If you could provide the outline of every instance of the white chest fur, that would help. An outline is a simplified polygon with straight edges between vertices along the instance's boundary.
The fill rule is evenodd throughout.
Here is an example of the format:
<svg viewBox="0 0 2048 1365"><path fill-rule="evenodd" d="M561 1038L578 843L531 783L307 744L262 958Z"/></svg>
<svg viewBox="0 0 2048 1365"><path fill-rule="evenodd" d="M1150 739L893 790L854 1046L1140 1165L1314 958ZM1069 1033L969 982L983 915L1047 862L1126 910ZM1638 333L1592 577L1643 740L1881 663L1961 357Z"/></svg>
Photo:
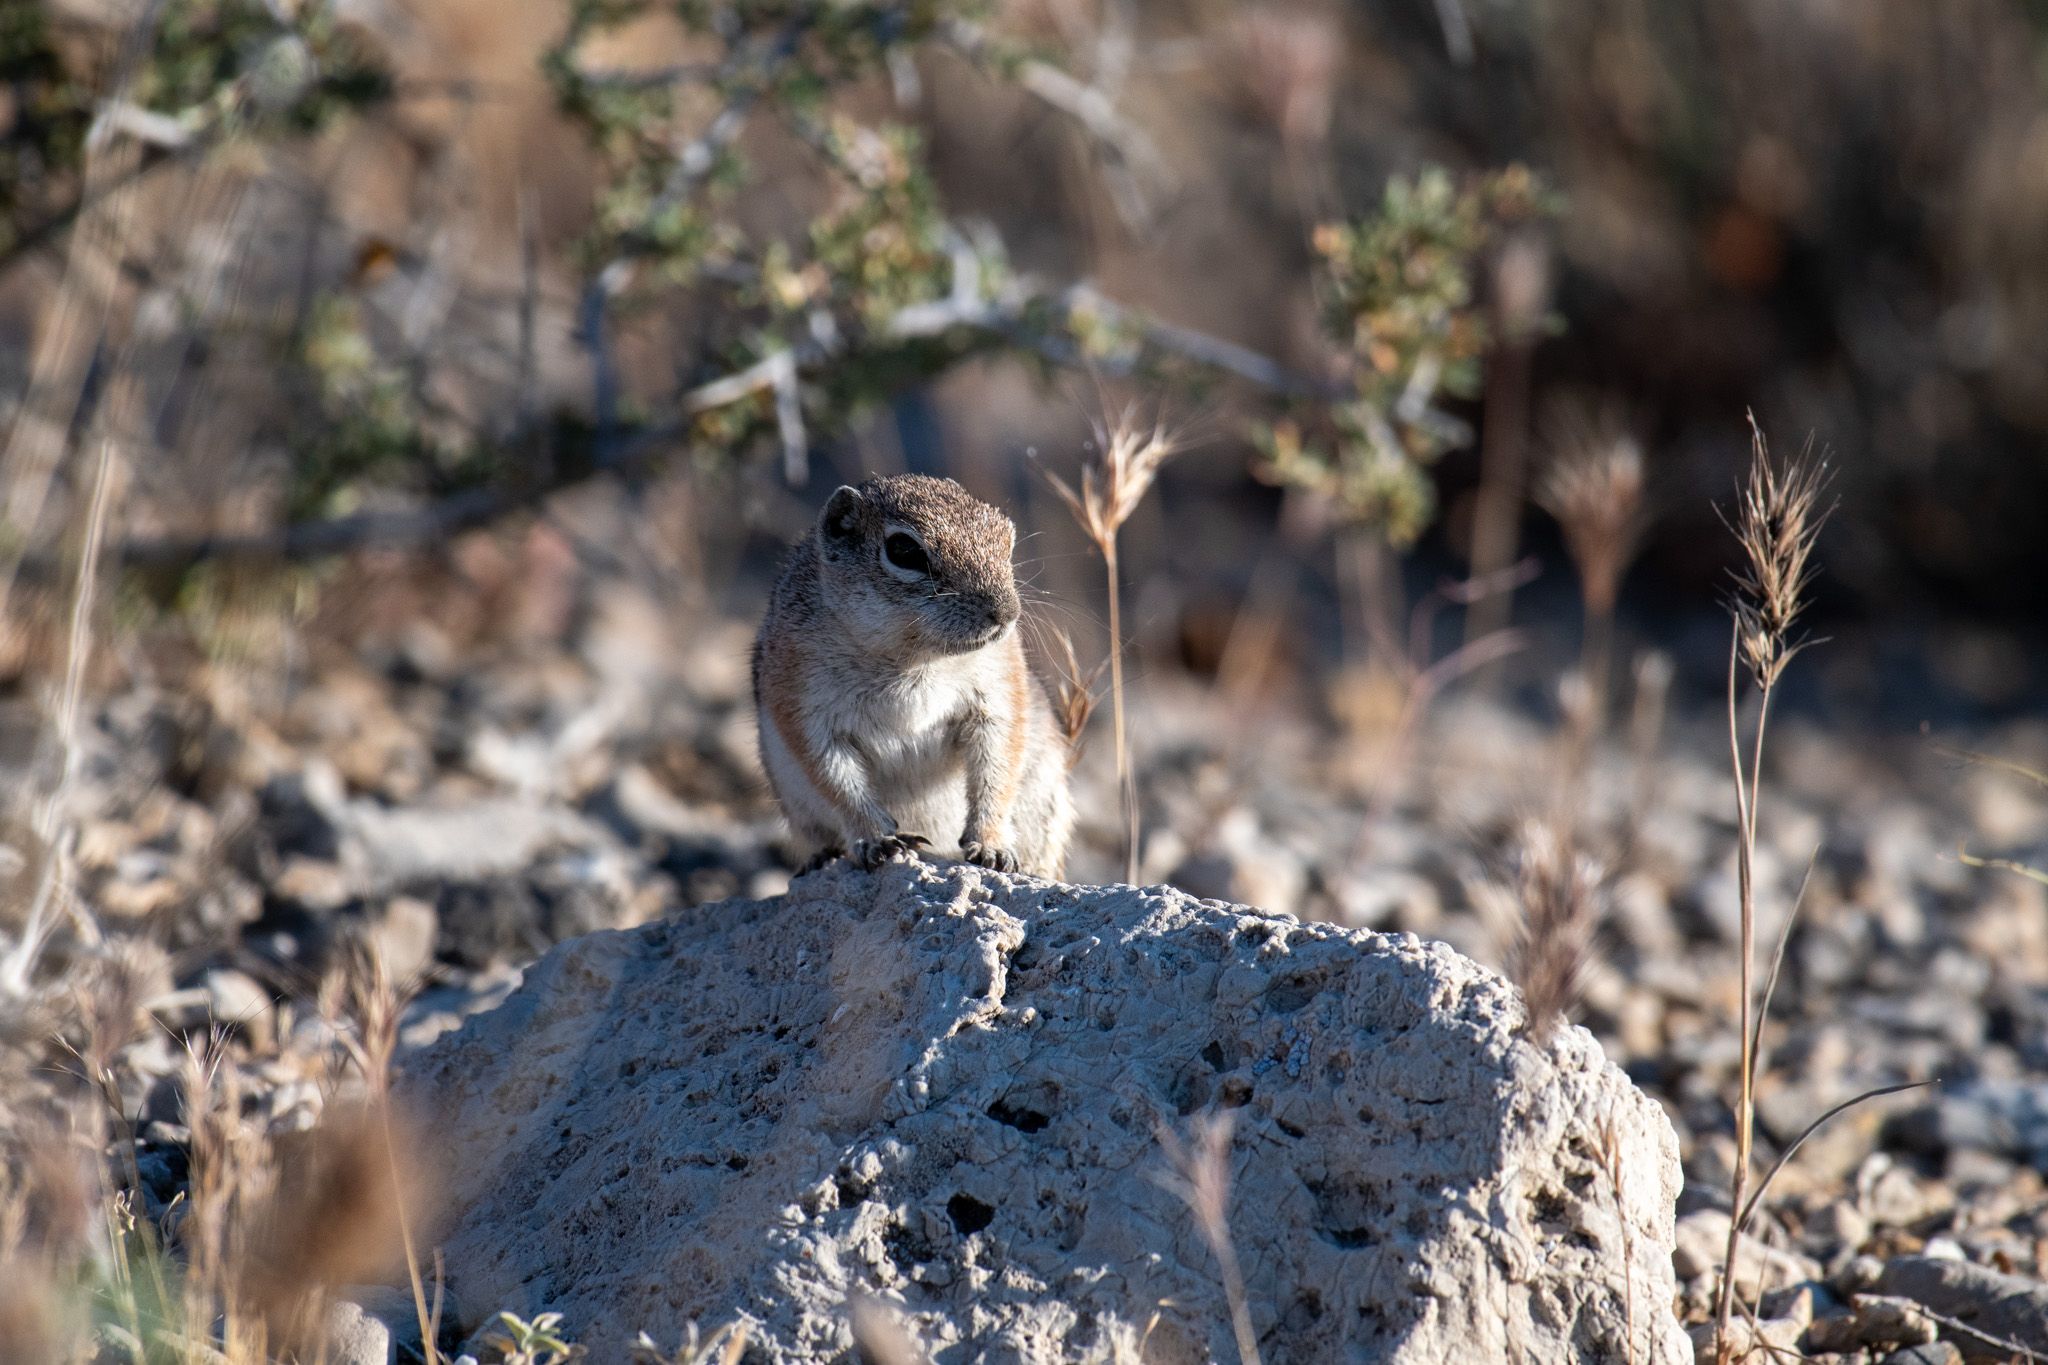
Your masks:
<svg viewBox="0 0 2048 1365"><path fill-rule="evenodd" d="M831 728L854 743L881 781L911 782L936 776L957 766L960 760L956 742L960 722L972 707L979 705L991 651L983 650L910 667L903 672L865 679L844 689L831 703Z"/></svg>

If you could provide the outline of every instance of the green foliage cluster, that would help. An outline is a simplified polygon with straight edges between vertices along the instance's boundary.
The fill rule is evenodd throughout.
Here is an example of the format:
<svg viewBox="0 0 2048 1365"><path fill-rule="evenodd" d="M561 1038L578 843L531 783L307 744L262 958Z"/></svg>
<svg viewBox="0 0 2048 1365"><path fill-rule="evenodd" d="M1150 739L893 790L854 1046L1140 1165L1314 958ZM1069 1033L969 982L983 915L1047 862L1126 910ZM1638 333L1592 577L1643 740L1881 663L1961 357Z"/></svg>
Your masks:
<svg viewBox="0 0 2048 1365"><path fill-rule="evenodd" d="M564 1365L583 1356L585 1351L583 1347L568 1340L561 1327L564 1314L544 1311L528 1321L509 1311L501 1311L497 1316L497 1329L491 1334L490 1341L499 1350L504 1365Z"/></svg>
<svg viewBox="0 0 2048 1365"><path fill-rule="evenodd" d="M387 97L391 92L390 78L351 30L338 24L332 4L318 2L286 7L257 0L171 0L164 6L130 96L135 103L195 126L218 119L222 126L254 132L313 132L341 113Z"/></svg>
<svg viewBox="0 0 2048 1365"><path fill-rule="evenodd" d="M582 244L586 336L602 378L609 329L657 307L684 311L695 350L677 364L682 390L665 401L701 458L722 461L833 429L978 351L1001 347L1053 364L1084 364L1166 385L1201 384L1220 362L1163 344L1149 319L1084 290L1034 292L1013 276L993 235L965 233L950 220L917 131L872 96L940 46L1000 81L1042 59L985 28L993 0L568 0L568 23L541 63L562 110L587 133L600 170L591 226ZM1459 181L1439 170L1392 182L1373 215L1319 229L1314 241L1327 332L1346 362L1340 381L1261 433L1266 474L1329 499L1344 520L1408 544L1434 515L1427 466L1465 434L1439 403L1472 396L1490 337L1474 274L1503 231L1548 212L1546 193L1526 170ZM0 262L29 199L56 204L62 180L75 208L92 105L120 78L121 98L183 132L175 156L233 137L292 137L393 92L391 81L328 0L167 0L127 69L112 55L84 72L35 5L0 9L0 73L12 91L12 121L0 131ZM432 495L512 476L490 433L461 431L426 402L424 360L396 355L355 300L340 294L316 302L281 358L287 391L305 395L283 437L294 459L282 502L293 520L347 514L375 487ZM514 444L560 436L572 447L549 452L554 474L603 467L589 430L561 424L549 432L518 432ZM803 225L763 232L758 191L769 188ZM676 54L672 64L607 64L606 52L645 51L649 37ZM597 434L607 441L648 414L599 411ZM1277 369L1273 387L1300 395L1320 385Z"/></svg>
<svg viewBox="0 0 2048 1365"><path fill-rule="evenodd" d="M1378 529L1396 547L1412 543L1434 516L1434 496L1426 469L1462 438L1462 428L1438 410L1436 398L1468 399L1479 391L1482 359L1494 338L1474 285L1481 261L1505 231L1552 212L1551 196L1525 168L1512 168L1460 182L1439 168L1389 182L1378 212L1353 223L1322 225L1313 240L1322 268L1324 323L1347 354L1357 394L1330 406L1313 429L1294 419L1277 423L1263 434L1264 469L1275 482L1305 488L1329 500L1346 522Z"/></svg>
<svg viewBox="0 0 2048 1365"><path fill-rule="evenodd" d="M292 445L294 459L286 490L286 511L293 521L352 512L367 486L435 493L481 483L495 472L496 462L488 446L477 440L453 440L438 433L407 369L386 359L373 339L358 301L346 295L329 295L315 301L295 359L311 390L318 419L300 428Z"/></svg>
<svg viewBox="0 0 2048 1365"><path fill-rule="evenodd" d="M0 84L8 95L0 122L0 263L84 208L86 145L91 123L109 96L164 120L164 145L129 174L142 175L182 155L201 153L231 138L274 138L313 133L344 113L388 98L393 84L356 31L338 22L330 0L283 6L256 0L169 0L149 10L146 29L64 29L38 4L0 4ZM403 374L378 361L345 304L317 307L281 372L305 380L318 397L318 419L291 433L296 460L284 495L293 517L328 512L367 476L385 476L413 465L446 468L460 461L426 436Z"/></svg>
<svg viewBox="0 0 2048 1365"><path fill-rule="evenodd" d="M208 139L226 132L305 132L318 128L339 113L388 96L391 82L350 30L337 24L330 4L270 5L258 0L168 0L153 11L155 21L146 34L124 35L83 30L69 43L45 5L22 0L0 7L0 171L0 262L44 221L64 221L77 206L86 140L98 100L116 83L125 81L123 98L139 109L168 117L186 135Z"/></svg>
<svg viewBox="0 0 2048 1365"><path fill-rule="evenodd" d="M829 349L831 373L809 376L799 399L806 426L829 429L986 340L972 337L895 337L889 324L904 311L948 296L955 245L916 130L897 120L856 121L839 98L988 8L984 0L911 0L901 3L782 0L722 4L702 0L577 0L565 37L543 60L563 110L584 125L605 166L585 263L626 310L686 286L706 327L698 368L710 376L736 372L776 354L807 357ZM810 160L801 192L821 200L801 234L766 238L739 225L739 200L760 177L740 151L741 133L754 121L771 121ZM585 52L595 40L630 24L665 21L679 26L702 59L669 70L596 70ZM763 388L698 414L695 434L704 447L732 454L772 429L775 395ZM977 260L985 280L1000 275L1000 261Z"/></svg>
<svg viewBox="0 0 2048 1365"><path fill-rule="evenodd" d="M89 94L68 74L53 44L44 9L35 3L0 4L0 88L7 90L6 115L0 117L0 259L15 247L26 222L49 213L49 206L61 194L79 160L91 115Z"/></svg>

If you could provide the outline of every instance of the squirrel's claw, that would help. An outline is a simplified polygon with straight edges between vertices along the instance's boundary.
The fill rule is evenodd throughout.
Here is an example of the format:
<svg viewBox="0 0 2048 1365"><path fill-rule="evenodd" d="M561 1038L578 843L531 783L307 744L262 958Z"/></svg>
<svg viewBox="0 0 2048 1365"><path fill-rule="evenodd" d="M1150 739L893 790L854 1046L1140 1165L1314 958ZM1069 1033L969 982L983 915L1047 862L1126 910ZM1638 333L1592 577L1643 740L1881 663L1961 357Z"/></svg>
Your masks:
<svg viewBox="0 0 2048 1365"><path fill-rule="evenodd" d="M857 840L853 843L849 855L854 863L864 870L872 871L888 863L913 860L918 850L928 845L930 841L922 835L899 832L870 839Z"/></svg>
<svg viewBox="0 0 2048 1365"><path fill-rule="evenodd" d="M1010 850L978 841L971 840L962 842L961 855L963 861L1003 873L1015 873L1019 866L1016 856Z"/></svg>

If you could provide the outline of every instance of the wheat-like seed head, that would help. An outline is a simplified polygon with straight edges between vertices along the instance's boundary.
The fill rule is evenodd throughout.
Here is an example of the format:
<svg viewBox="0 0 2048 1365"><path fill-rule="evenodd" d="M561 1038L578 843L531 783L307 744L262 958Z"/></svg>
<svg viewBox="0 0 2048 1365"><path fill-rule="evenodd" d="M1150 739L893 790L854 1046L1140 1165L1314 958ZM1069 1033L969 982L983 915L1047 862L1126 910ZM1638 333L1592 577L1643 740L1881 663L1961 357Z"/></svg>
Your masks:
<svg viewBox="0 0 2048 1365"><path fill-rule="evenodd" d="M1811 556L1818 533L1833 508L1820 502L1828 479L1826 462L1812 454L1811 443L1784 469L1772 464L1764 437L1752 414L1752 462L1730 525L1745 555L1745 566L1737 572L1737 588L1731 603L1742 657L1760 688L1770 690L1794 655L1808 642L1795 633L1816 571Z"/></svg>
<svg viewBox="0 0 2048 1365"><path fill-rule="evenodd" d="M1095 688L1107 666L1107 659L1086 672L1080 666L1070 638L1064 630L1050 628L1051 643L1058 649L1051 663L1057 675L1053 681L1055 718L1071 755L1078 756L1086 729L1098 704Z"/></svg>
<svg viewBox="0 0 2048 1365"><path fill-rule="evenodd" d="M1557 419L1553 460L1537 486L1536 499L1558 521L1579 574L1588 609L1603 615L1612 612L1621 579L1637 549L1643 528L1644 468L1641 447L1614 416L1576 415Z"/></svg>
<svg viewBox="0 0 2048 1365"><path fill-rule="evenodd" d="M1539 1045L1546 1041L1557 1023L1577 1002L1581 977L1590 958L1604 874L1596 860L1575 850L1563 829L1534 822L1525 830L1519 855L1517 885L1523 920L1509 960L1509 974L1523 993L1529 1038Z"/></svg>
<svg viewBox="0 0 2048 1365"><path fill-rule="evenodd" d="M1079 489L1048 470L1045 477L1086 534L1105 555L1109 553L1119 530L1143 499L1164 462L1181 449L1162 423L1155 423L1148 431L1137 427L1127 413L1108 429L1098 429L1097 439L1083 454Z"/></svg>

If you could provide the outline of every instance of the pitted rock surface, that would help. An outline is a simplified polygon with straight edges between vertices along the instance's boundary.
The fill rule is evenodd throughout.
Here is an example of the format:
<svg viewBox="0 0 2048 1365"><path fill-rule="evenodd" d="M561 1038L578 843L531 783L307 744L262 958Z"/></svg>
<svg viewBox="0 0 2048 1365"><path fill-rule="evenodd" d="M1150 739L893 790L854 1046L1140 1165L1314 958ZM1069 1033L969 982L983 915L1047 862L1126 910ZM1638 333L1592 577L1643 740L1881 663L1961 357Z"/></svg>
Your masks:
<svg viewBox="0 0 2048 1365"><path fill-rule="evenodd" d="M866 874L838 866L798 880L786 897L708 905L666 921L560 943L504 1004L412 1059L405 1089L446 1148L447 1267L456 1300L476 1313L558 1311L596 1359L618 1359L639 1330L670 1343L692 1319L707 1329L745 1319L755 1361L843 1361L854 1342L854 1305L874 1305L936 1362L1200 1361L1236 1358L1215 1257L1170 1183L1161 1137L1219 1109L1233 1115L1229 1230L1267 1362L1689 1362L1691 1347L1672 1317L1672 1212L1681 1177L1671 1125L1577 1027L1533 1047L1513 988L1444 945L1297 921L1156 888L1083 888L921 862ZM1613 1188L1595 1130L1604 1120L1619 1143L1622 1189Z"/></svg>

